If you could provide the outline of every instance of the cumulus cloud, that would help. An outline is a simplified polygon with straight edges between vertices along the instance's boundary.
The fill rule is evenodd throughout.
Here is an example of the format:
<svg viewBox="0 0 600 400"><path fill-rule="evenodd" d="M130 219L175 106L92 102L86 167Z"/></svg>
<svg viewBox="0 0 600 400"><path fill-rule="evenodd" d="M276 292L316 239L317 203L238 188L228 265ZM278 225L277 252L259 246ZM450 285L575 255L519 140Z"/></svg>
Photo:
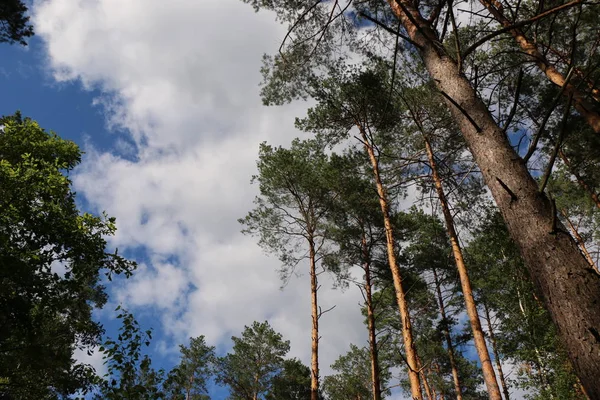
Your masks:
<svg viewBox="0 0 600 400"><path fill-rule="evenodd" d="M249 185L260 141L286 145L298 134L293 127L294 117L305 113L306 105L298 104L277 108L262 107L259 92L261 54L275 52L284 32L269 13L254 13L252 8L237 0L127 0L36 0L33 10L36 32L46 43L48 67L57 81L79 81L84 89L99 89L101 94L96 101L106 111L108 127L118 131L112 152L101 152L88 145L84 162L73 177L75 188L96 209L117 217L118 231L110 245L144 252L147 260L135 277L116 289L114 295L131 307L151 306L174 343L201 334L224 351L231 337L254 320L268 320L292 342L292 355L310 361L310 303L308 274L292 280L282 292L277 272L279 261L265 256L256 245L256 239L241 236L236 220L251 208L256 189ZM366 345L366 335L358 305L360 294L352 288L345 292L329 290L332 281L324 276L323 288L319 293L324 309L336 305L336 309L322 318L322 364L325 374L336 357L347 350L350 342Z"/></svg>

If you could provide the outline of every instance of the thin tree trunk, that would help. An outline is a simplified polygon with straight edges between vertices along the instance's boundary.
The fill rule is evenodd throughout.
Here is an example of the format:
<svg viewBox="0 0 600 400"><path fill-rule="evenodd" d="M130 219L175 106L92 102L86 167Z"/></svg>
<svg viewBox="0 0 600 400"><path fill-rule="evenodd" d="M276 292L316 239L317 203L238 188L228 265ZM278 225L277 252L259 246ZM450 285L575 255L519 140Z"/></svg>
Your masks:
<svg viewBox="0 0 600 400"><path fill-rule="evenodd" d="M579 233L576 228L572 223L564 209L561 209L561 212L565 219L572 233L575 240L578 244L586 259L592 268L600 272L591 255L585 246L585 242Z"/></svg>
<svg viewBox="0 0 600 400"><path fill-rule="evenodd" d="M505 400L510 400L509 394L508 387L504 374L498 350L493 327L491 321L489 310L487 304L484 302L483 304L491 343L497 369Z"/></svg>
<svg viewBox="0 0 600 400"><path fill-rule="evenodd" d="M475 347L481 362L483 375L489 396L490 400L502 400L501 394L491 360L485 339L485 335L482 328L473 294L470 280L456 232L453 219L438 171L431 145L425 134L423 134L426 150L428 157L434 183L442 209L446 225L447 232L450 239L451 245L456 267L458 271L466 309L472 329Z"/></svg>
<svg viewBox="0 0 600 400"><path fill-rule="evenodd" d="M577 382L578 388L582 395L588 400L590 400L590 398L587 393L585 389L581 383L581 382L578 377L577 380Z"/></svg>
<svg viewBox="0 0 600 400"><path fill-rule="evenodd" d="M510 29L510 31L515 40L524 52L530 56L539 68L551 82L560 87L564 85L566 81L565 76L559 72L539 50L536 44L526 37L522 30L518 28ZM563 93L568 97L572 96L573 103L576 109L596 133L600 133L600 115L587 100L585 93L583 93L573 84L567 83ZM502 11L495 7L490 0L480 0L480 3L485 6L488 10L499 23L505 27L513 25L511 21L504 15Z"/></svg>
<svg viewBox="0 0 600 400"><path fill-rule="evenodd" d="M255 374L255 388L252 398L253 396L253 400L258 400L259 384L259 373ZM257 364L256 366L259 367L259 363L257 361L256 365Z"/></svg>
<svg viewBox="0 0 600 400"><path fill-rule="evenodd" d="M588 75L578 67L574 67L573 72L576 76L583 80L590 91L591 96L593 97L595 101L600 102L600 89L595 87L595 82L586 76ZM544 47L557 56L564 62L567 64L570 64L570 57L564 53L548 45L542 44ZM598 38L595 42L598 43Z"/></svg>
<svg viewBox="0 0 600 400"><path fill-rule="evenodd" d="M543 294L544 300L574 367L591 399L600 399L600 317L598 306L600 302L600 277L589 265L570 235L562 233L566 230L557 219L549 200L539 189L523 161L515 152L502 129L497 125L486 106L479 97L466 78L459 70L457 62L446 54L435 33L410 0L387 0L392 9L417 47L425 66L438 89L444 96L454 118L465 139L502 214L512 238L519 248L537 289Z"/></svg>
<svg viewBox="0 0 600 400"><path fill-rule="evenodd" d="M311 340L312 338L311 355L311 400L318 400L319 386L319 372L318 355L319 333L319 328L318 323L319 317L317 291L318 291L318 286L316 268L316 258L314 242L311 239L309 247L310 274L311 284L311 303L312 323Z"/></svg>
<svg viewBox="0 0 600 400"><path fill-rule="evenodd" d="M440 393L439 394L439 400L444 400L446 395L445 396L444 386L442 385L439 389ZM442 376L441 368L439 363L437 361L435 364L436 368L436 372L437 372L439 376ZM462 398L462 394L461 397L459 398Z"/></svg>
<svg viewBox="0 0 600 400"><path fill-rule="evenodd" d="M443 332L446 342L447 350L452 373L456 397L456 400L462 400L462 390L458 371L455 359L454 348L449 329L449 320L448 320L441 290L441 285L438 278L437 271L434 267L433 270L434 279L440 312L442 318Z"/></svg>
<svg viewBox="0 0 600 400"><path fill-rule="evenodd" d="M433 396L432 388L429 384L428 377L427 379L425 368L424 370L422 366L419 362L419 367L423 385L428 400L436 400Z"/></svg>
<svg viewBox="0 0 600 400"><path fill-rule="evenodd" d="M193 374L192 374L189 379L189 384L187 388L186 389L186 400L190 400L191 398L191 391L194 380L194 378Z"/></svg>
<svg viewBox="0 0 600 400"><path fill-rule="evenodd" d="M589 185L578 172L573 169L572 165L566 156L562 149L559 150L559 155L571 174L575 177L580 186L587 192L589 193L596 206L600 209L600 199L598 195Z"/></svg>
<svg viewBox="0 0 600 400"><path fill-rule="evenodd" d="M363 263L363 267L365 275L365 295L367 310L367 315L371 364L371 379L373 394L373 400L381 400L381 388L380 375L376 334L376 328L373 304L372 299L372 286L370 266L370 257L365 237L363 232L362 243L362 248L364 260Z"/></svg>
<svg viewBox="0 0 600 400"><path fill-rule="evenodd" d="M387 196L380 177L379 164L364 128L361 124L357 123L359 129L372 166L379 200L383 216L386 239L387 252L389 265L392 274L396 297L402 324L402 333L405 347L406 357L411 393L413 400L423 400L418 370L417 353L414 342L410 315L406 298L406 294L402 285L402 279L398 263L396 258L393 229L390 218Z"/></svg>

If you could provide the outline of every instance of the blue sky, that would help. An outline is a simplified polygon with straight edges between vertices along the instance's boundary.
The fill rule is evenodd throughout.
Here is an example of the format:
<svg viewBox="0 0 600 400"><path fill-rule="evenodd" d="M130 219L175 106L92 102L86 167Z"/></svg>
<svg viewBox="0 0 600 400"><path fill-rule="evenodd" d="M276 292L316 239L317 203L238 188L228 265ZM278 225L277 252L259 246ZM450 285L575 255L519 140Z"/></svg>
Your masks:
<svg viewBox="0 0 600 400"><path fill-rule="evenodd" d="M177 360L178 346L192 336L202 335L223 354L230 348L230 336L239 334L245 325L266 319L292 343L291 356L310 361L310 303L308 278L300 265L299 276L280 291L277 259L264 255L254 239L240 234L237 220L251 208L256 189L250 185L259 143L266 140L275 145L285 145L300 134L294 130L294 117L305 113L305 103L270 109L262 106L259 96L261 54L276 51L283 30L268 13L255 14L251 7L237 0L181 0L166 7L163 0L96 1L72 0L35 0L31 8L36 34L27 48L6 45L0 46L0 113L6 115L18 110L39 122L41 126L79 144L85 152L83 162L71 175L81 208L96 213L103 210L117 218L118 235L110 239L109 246L141 264L135 276L128 280L119 279L109 285L111 297L105 308L95 314L112 334L116 328L114 308L119 303L134 313L144 329L154 328L154 338L149 350L156 366L168 368ZM357 302L361 299L357 290L334 291L328 278L323 278L322 308L338 307L322 321L322 368L326 375L329 365L353 343L366 345L366 336ZM96 352L91 358L81 357L103 371L101 355ZM214 387L213 399L225 398L225 390Z"/></svg>

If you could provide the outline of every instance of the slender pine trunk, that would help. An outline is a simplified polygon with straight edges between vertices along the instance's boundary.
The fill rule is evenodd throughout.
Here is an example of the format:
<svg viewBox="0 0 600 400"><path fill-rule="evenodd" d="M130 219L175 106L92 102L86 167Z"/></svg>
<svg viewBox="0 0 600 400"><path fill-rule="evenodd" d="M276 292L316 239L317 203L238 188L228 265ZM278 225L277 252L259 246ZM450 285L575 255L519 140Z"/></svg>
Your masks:
<svg viewBox="0 0 600 400"><path fill-rule="evenodd" d="M545 303L573 364L576 373L592 399L600 399L600 317L598 306L600 302L600 278L594 269L590 267L574 241L557 219L550 201L539 189L522 159L516 154L503 130L495 122L488 109L459 69L457 62L447 54L430 25L409 0L386 0L415 44L431 78L440 92L444 95L447 104L473 155L505 221L512 238L519 248L537 289L543 294Z"/></svg>
<svg viewBox="0 0 600 400"><path fill-rule="evenodd" d="M372 298L372 285L370 265L370 257L365 236L363 232L362 242L363 264L365 283L365 295L367 310L367 315L369 339L369 344L371 363L371 379L373 396L373 400L381 400L381 386L377 344L375 316Z"/></svg>
<svg viewBox="0 0 600 400"><path fill-rule="evenodd" d="M600 115L594 108L594 106L587 101L585 93L581 92L577 86L566 81L566 77L557 70L547 58L538 48L536 44L526 36L520 28L513 28L510 32L525 54L529 55L541 71L551 82L560 87L566 84L563 93L568 97L572 96L572 101L576 109L596 133L600 133ZM503 27L511 27L513 24L504 14L502 10L496 7L493 1L487 0L480 0L480 2Z"/></svg>
<svg viewBox="0 0 600 400"><path fill-rule="evenodd" d="M362 136L365 149L369 157L373 171L378 195L383 217L384 223L388 261L391 270L402 326L402 333L405 347L406 357L411 393L413 400L422 400L423 398L418 370L417 353L413 337L411 320L405 291L402 285L402 278L396 257L393 227L390 220L388 198L381 179L379 168L379 164L373 148L369 141L364 127L359 123L357 124Z"/></svg>
<svg viewBox="0 0 600 400"><path fill-rule="evenodd" d="M427 372L426 368L424 368L422 364L420 359L418 359L418 364L421 377L421 381L423 384L423 386L426 396L428 400L435 400L435 398L433 394L434 393L429 382L429 380L426 374Z"/></svg>
<svg viewBox="0 0 600 400"><path fill-rule="evenodd" d="M311 314L312 318L311 343L311 400L318 400L319 386L319 371L318 356L319 334L319 317L317 291L318 291L318 285L316 269L316 259L315 244L311 238L309 248L310 275L311 285Z"/></svg>
<svg viewBox="0 0 600 400"><path fill-rule="evenodd" d="M438 171L437 166L429 139L424 134L423 136L433 179L444 216L447 232L450 239L451 245L456 267L458 271L466 309L470 322L473 334L474 344L481 362L483 375L489 396L490 400L502 400L501 394L491 360L485 339L485 335L483 331L472 289L470 280L454 224L454 222Z"/></svg>
<svg viewBox="0 0 600 400"><path fill-rule="evenodd" d="M497 369L505 400L510 400L507 382L506 381L500 357L498 350L493 327L491 321L489 309L485 301L483 304L489 333L490 341L492 345L492 349L494 356Z"/></svg>
<svg viewBox="0 0 600 400"><path fill-rule="evenodd" d="M433 268L434 283L436 288L436 292L443 326L443 334L445 338L448 355L451 368L455 392L456 396L456 400L462 400L462 389L454 352L454 347L450 333L449 326L449 320L448 320L441 290L441 284L438 277L437 270Z"/></svg>

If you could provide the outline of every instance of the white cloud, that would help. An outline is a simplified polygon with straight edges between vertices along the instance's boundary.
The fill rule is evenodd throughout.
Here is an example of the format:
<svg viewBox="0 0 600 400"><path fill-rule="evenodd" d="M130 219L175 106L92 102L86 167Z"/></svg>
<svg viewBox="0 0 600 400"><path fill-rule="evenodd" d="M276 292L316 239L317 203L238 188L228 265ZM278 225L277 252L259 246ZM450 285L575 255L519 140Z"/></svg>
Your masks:
<svg viewBox="0 0 600 400"><path fill-rule="evenodd" d="M74 356L77 360L85 364L90 365L95 369L96 373L100 376L102 376L107 373L106 365L104 365L103 357L103 353L99 351L96 347L89 355L86 350L75 349Z"/></svg>
<svg viewBox="0 0 600 400"><path fill-rule="evenodd" d="M261 54L275 51L284 32L270 14L257 13L239 0L118 0L37 0L34 7L36 33L46 41L49 67L57 81L79 80L85 88L97 88L104 94L95 101L106 109L109 125L126 131L127 141L115 136L114 153L103 153L88 147L84 162L73 177L76 189L95 208L117 217L118 231L110 244L125 249L144 249L150 262L114 294L128 306L151 306L162 326L177 341L185 342L189 336L204 334L212 345L229 346L229 337L237 334L254 320L268 320L292 342L292 354L307 363L310 358L310 300L307 274L294 280L281 292L276 259L266 257L257 246L255 239L241 236L237 220L251 208L255 189L249 185L260 141L286 145L298 134L293 128L294 117L304 113L306 105L300 104L277 108L263 108L259 96ZM350 342L365 344L366 335L358 305L361 296L353 289L343 292L329 290L332 283L325 278L319 295L324 309L336 304L336 309L322 318L321 364L324 373L339 354L346 351Z"/></svg>

